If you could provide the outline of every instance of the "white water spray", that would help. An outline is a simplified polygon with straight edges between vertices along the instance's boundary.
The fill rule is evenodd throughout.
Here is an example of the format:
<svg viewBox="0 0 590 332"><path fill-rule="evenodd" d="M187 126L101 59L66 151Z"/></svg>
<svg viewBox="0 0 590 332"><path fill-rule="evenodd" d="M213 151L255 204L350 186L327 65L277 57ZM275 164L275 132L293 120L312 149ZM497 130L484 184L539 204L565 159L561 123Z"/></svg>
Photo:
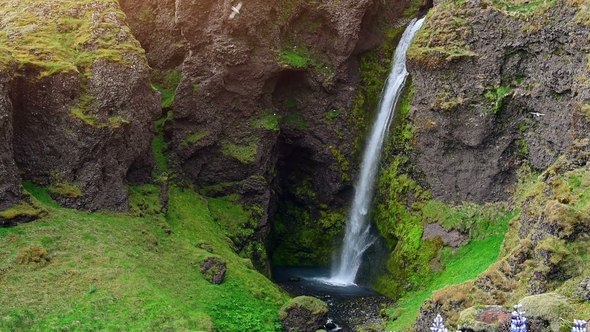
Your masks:
<svg viewBox="0 0 590 332"><path fill-rule="evenodd" d="M360 176L357 184L352 207L347 224L340 261L334 267L330 278L326 282L337 285L353 285L362 260L362 255L374 242L377 237L370 235L370 224L367 220L367 215L370 209L373 197L374 188L383 142L391 123L397 101L405 83L408 72L406 68L406 52L410 45L413 38L423 24L424 18L417 20L412 20L404 32L395 52L393 65L382 94L379 106L378 116L373 126L362 161Z"/></svg>

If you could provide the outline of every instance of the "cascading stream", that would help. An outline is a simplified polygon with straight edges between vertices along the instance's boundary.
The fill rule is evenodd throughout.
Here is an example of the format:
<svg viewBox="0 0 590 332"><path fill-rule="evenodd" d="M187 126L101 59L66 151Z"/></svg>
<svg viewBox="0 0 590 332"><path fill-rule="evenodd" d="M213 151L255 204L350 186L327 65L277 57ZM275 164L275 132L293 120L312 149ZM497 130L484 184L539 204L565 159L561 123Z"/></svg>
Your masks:
<svg viewBox="0 0 590 332"><path fill-rule="evenodd" d="M424 18L412 20L404 32L395 52L393 65L382 94L379 106L378 116L373 126L362 161L360 176L357 183L352 208L347 222L341 257L333 269L331 276L326 282L338 285L353 285L362 261L362 255L374 242L377 238L370 233L370 224L367 219L373 198L375 182L383 143L393 118L395 107L408 75L406 67L406 52L410 45L413 38L423 24Z"/></svg>

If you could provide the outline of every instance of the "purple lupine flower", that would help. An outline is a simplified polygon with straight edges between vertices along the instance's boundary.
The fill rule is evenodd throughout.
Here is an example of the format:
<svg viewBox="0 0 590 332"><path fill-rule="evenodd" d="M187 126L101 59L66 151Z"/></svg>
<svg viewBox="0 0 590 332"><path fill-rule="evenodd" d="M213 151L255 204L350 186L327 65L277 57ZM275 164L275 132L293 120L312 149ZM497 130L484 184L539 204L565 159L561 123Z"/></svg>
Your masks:
<svg viewBox="0 0 590 332"><path fill-rule="evenodd" d="M587 322L583 320L580 320L574 319L574 325L571 331L572 332L584 332L588 331L586 329Z"/></svg>
<svg viewBox="0 0 590 332"><path fill-rule="evenodd" d="M520 310L522 307L521 303L514 306L514 310L515 309L512 313L512 318L511 323L510 332L527 332L527 326L526 328L527 318L524 316L525 312Z"/></svg>
<svg viewBox="0 0 590 332"><path fill-rule="evenodd" d="M448 332L448 329L444 326L443 321L443 319L440 314L437 314L436 318L435 318L431 328L430 328L432 332Z"/></svg>

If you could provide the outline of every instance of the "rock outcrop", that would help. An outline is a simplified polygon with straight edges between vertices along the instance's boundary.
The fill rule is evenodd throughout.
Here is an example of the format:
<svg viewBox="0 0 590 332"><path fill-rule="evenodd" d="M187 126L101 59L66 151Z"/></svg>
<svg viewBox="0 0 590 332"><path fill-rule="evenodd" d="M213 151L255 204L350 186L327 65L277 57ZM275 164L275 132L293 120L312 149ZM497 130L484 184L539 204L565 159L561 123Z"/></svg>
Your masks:
<svg viewBox="0 0 590 332"><path fill-rule="evenodd" d="M8 95L13 70L5 68L0 70L0 212L19 203L22 195L20 183L15 163L12 143L13 133L13 113L12 104Z"/></svg>
<svg viewBox="0 0 590 332"><path fill-rule="evenodd" d="M586 111L590 93L587 87L587 61L584 49L587 44L588 27L580 21L580 10L564 2L553 4L531 4L522 8L482 1L468 1L462 4L449 2L432 9L423 28L409 52L409 69L414 78L415 92L411 117L417 128L415 144L420 152L415 162L423 173L434 197L448 201L468 200L480 203L507 199L516 180L516 172L525 158L536 170L544 170L566 151L572 141L576 110Z"/></svg>
<svg viewBox="0 0 590 332"><path fill-rule="evenodd" d="M1 143L14 146L14 159L7 153L3 155L1 167L11 168L15 161L23 178L41 185L48 185L52 196L62 205L74 208L89 210L103 209L128 210L127 192L125 187L126 177L142 177L136 172L150 172L150 156L153 120L160 114L160 95L150 86L147 63L143 52L126 25L124 15L116 1L96 1L12 2L0 5L3 22L0 44L11 56L18 69L14 76L2 72L2 106L3 119L12 119L12 123L3 120L2 126L3 136L9 137L13 132L13 138ZM14 168L10 176L2 177L2 185L14 187ZM11 198L6 202L14 201L16 192L12 191Z"/></svg>
<svg viewBox="0 0 590 332"><path fill-rule="evenodd" d="M280 309L278 316L285 330L291 332L297 331L306 332L313 332L321 328L327 322L328 307L326 303L313 297L307 296L299 296L291 300Z"/></svg>
<svg viewBox="0 0 590 332"><path fill-rule="evenodd" d="M520 7L508 2L467 1L463 3L443 2L430 12L423 30L408 53L415 89L411 117L418 130L413 140L418 151L413 160L425 175L420 181L431 190L434 197L448 202L466 200L478 202L501 201L512 197L518 169L530 171L521 173L518 195L511 200L521 212L511 223L497 262L473 281L436 291L423 305L414 328L418 331L426 330L437 313L442 313L454 327L463 309L491 303L508 307L521 301L524 295L537 295L549 292L574 293L568 288L582 280L589 263L581 257L587 254L587 235L590 228L585 189L588 177L588 114L590 98L586 52L589 28L586 9L573 2L530 4ZM554 330L560 324L557 319L551 320L535 322L537 328L552 325ZM530 174L542 172L536 180Z"/></svg>

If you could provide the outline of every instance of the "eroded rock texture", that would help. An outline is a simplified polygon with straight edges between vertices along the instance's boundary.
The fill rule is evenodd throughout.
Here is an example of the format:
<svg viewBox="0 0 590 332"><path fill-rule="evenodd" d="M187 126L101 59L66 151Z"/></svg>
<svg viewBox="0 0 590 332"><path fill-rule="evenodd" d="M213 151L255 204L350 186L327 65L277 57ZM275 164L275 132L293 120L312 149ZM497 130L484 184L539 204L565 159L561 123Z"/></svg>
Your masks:
<svg viewBox="0 0 590 332"><path fill-rule="evenodd" d="M8 95L12 75L11 71L0 70L0 212L19 203L21 196L20 180L17 173L16 166L14 161L12 144L13 130L12 124L13 120L12 109L12 104Z"/></svg>
<svg viewBox="0 0 590 332"><path fill-rule="evenodd" d="M125 183L127 174L139 170L149 173L151 149L152 123L160 112L160 95L150 87L145 56L126 25L123 14L116 1L54 1L47 3L5 3L0 6L6 36L2 44L19 68L14 76L2 75L2 90L3 134L7 139L1 143L14 147L14 158L23 178L41 185L48 185L52 195L61 205L86 210L106 209L127 210L128 204ZM13 175L2 178L2 185L14 187L14 162L8 153L1 163ZM32 20L37 22L34 28L22 28ZM60 43L51 43L52 38L60 39ZM0 60L5 60L5 53L0 53ZM5 207L3 199L0 210ZM29 51L32 46L38 51ZM12 117L12 129L9 121Z"/></svg>
<svg viewBox="0 0 590 332"><path fill-rule="evenodd" d="M316 1L281 1L271 2L259 0L244 2L238 14L231 18L232 6L237 6L240 1L218 0L179 0L175 1L121 1L137 38L145 48L151 65L158 70L172 70L182 62L178 69L183 74L174 99L172 123L166 127L165 137L169 138L170 166L180 172L202 192L211 196L225 196L238 193L244 204L252 207L258 223L256 237L264 240L270 232L270 221L279 208L277 200L294 202L317 220L325 210L341 208L348 197L355 174L353 155L356 119L351 115L359 77L357 55L379 44L384 34L379 28L379 22L393 24L410 4L406 1L385 4L376 0ZM331 237L326 242L331 251Z"/></svg>
<svg viewBox="0 0 590 332"><path fill-rule="evenodd" d="M409 53L410 67L416 89L412 117L418 128L415 142L420 153L416 160L435 198L451 201L467 200L476 202L497 201L508 197L516 178L516 171L524 158L536 169L543 170L553 163L559 155L565 152L572 142L575 111L587 103L590 96L587 84L586 54L583 50L587 43L588 27L575 23L576 8L559 1L553 8L538 7L535 14L517 16L478 1L468 1L464 5L452 4L435 7L429 15L425 26Z"/></svg>

